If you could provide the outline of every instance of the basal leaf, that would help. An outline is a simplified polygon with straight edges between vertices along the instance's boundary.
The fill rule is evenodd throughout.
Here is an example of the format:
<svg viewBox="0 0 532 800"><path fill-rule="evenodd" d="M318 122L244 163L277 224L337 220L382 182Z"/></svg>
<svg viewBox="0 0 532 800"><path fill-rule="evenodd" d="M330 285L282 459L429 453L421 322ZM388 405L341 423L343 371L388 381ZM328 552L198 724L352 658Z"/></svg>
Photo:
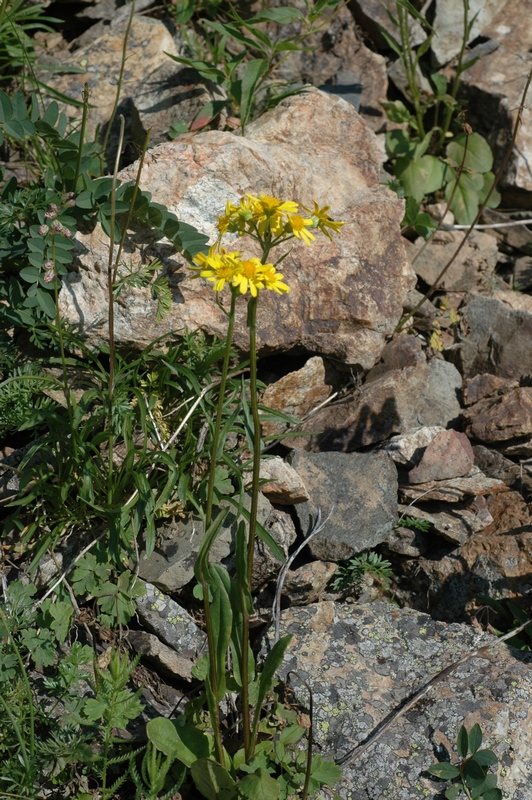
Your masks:
<svg viewBox="0 0 532 800"><path fill-rule="evenodd" d="M244 777L238 784L239 796L251 800L278 800L280 791L280 784L273 778L269 774L263 767L259 767L255 772Z"/></svg>
<svg viewBox="0 0 532 800"><path fill-rule="evenodd" d="M440 159L430 155L424 155L418 161L413 161L407 158L402 158L398 159L395 165L395 174L400 180L404 188L406 195L411 196L420 201L426 196L436 191L442 187L444 179L445 165Z"/></svg>
<svg viewBox="0 0 532 800"><path fill-rule="evenodd" d="M484 173L491 170L493 163L493 156L489 145L485 139L479 134L475 132L468 136L462 133L455 137L452 142L448 145L446 153L448 157L452 159L459 165L461 165L467 140L467 150L464 165L466 168L479 173Z"/></svg>
<svg viewBox="0 0 532 800"><path fill-rule="evenodd" d="M149 740L156 749L169 757L176 758L179 742L174 723L170 720L164 717L158 717L148 721L146 728L146 734Z"/></svg>
<svg viewBox="0 0 532 800"><path fill-rule="evenodd" d="M208 758L200 758L191 765L191 773L196 786L203 796L209 800L231 800L237 796L237 786L229 773L223 767L213 760Z"/></svg>
<svg viewBox="0 0 532 800"><path fill-rule="evenodd" d="M457 182L456 178L445 186L445 197L448 203L452 197L450 208L459 224L464 224L468 225L473 222L478 212L479 202L479 192L483 185L483 179L481 175L477 174L471 174L463 172L460 177L453 196L453 191Z"/></svg>

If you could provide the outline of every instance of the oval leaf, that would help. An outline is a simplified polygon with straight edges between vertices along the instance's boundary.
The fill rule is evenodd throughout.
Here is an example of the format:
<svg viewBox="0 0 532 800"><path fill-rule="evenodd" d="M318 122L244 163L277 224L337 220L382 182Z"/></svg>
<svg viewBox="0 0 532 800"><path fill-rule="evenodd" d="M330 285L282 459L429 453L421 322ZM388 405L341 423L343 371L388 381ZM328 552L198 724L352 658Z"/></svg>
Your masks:
<svg viewBox="0 0 532 800"><path fill-rule="evenodd" d="M464 134L459 134L447 147L447 156L451 158L459 165L461 165L467 140L467 151L464 165L467 169L471 169L475 172L484 173L492 169L493 161L493 156L489 145L485 139L479 134L475 132L467 136Z"/></svg>
<svg viewBox="0 0 532 800"><path fill-rule="evenodd" d="M433 775L444 780L451 780L459 776L460 773L457 767L447 762L441 762L443 763L435 764L428 768L428 772Z"/></svg>
<svg viewBox="0 0 532 800"><path fill-rule="evenodd" d="M412 161L407 158L401 158L397 160L395 167L395 174L400 180L404 188L407 195L411 196L420 201L426 196L442 188L445 170L445 164L435 156L425 155L416 161Z"/></svg>
<svg viewBox="0 0 532 800"><path fill-rule="evenodd" d="M176 757L179 741L174 724L168 719L164 717L159 717L149 721L146 726L146 733L149 740L156 749L165 755L174 758Z"/></svg>

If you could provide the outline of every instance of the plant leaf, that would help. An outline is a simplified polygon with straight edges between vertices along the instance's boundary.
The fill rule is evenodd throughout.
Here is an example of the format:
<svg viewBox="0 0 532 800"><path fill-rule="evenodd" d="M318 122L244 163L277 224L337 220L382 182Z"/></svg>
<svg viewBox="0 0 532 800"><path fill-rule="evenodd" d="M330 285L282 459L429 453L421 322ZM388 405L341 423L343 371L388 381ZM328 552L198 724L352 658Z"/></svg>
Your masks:
<svg viewBox="0 0 532 800"><path fill-rule="evenodd" d="M418 161L413 161L407 158L401 158L397 160L394 170L396 175L400 180L405 190L406 195L411 196L420 201L426 196L436 191L442 187L444 181L445 165L440 159L430 155L424 155Z"/></svg>
<svg viewBox="0 0 532 800"><path fill-rule="evenodd" d="M268 773L263 767L259 767L255 772L244 777L238 784L239 796L251 800L278 800L280 792L280 784L272 777Z"/></svg>
<svg viewBox="0 0 532 800"><path fill-rule="evenodd" d="M469 744L468 733L464 725L462 725L459 732L457 739L457 749L458 753L462 759L466 758L469 751Z"/></svg>
<svg viewBox="0 0 532 800"><path fill-rule="evenodd" d="M442 763L435 764L428 768L428 772L433 775L443 780L451 780L459 776L460 772L458 768L452 764L445 762L440 762Z"/></svg>
<svg viewBox="0 0 532 800"><path fill-rule="evenodd" d="M464 167L475 172L484 173L491 170L493 163L493 156L488 142L479 134L475 132L468 136L462 133L455 137L451 143L447 146L447 156L453 159L459 166L462 162L467 139L467 152L465 158Z"/></svg>
<svg viewBox="0 0 532 800"><path fill-rule="evenodd" d="M231 800L237 796L237 788L235 783L228 771L212 759L206 758L200 758L191 765L191 773L197 788L207 800Z"/></svg>

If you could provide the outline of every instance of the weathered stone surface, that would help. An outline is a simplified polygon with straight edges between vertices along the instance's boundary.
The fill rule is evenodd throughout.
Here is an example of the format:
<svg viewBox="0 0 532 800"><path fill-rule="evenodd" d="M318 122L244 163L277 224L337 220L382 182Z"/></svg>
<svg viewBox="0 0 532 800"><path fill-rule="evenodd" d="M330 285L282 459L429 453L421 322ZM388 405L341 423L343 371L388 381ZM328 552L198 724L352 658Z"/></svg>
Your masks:
<svg viewBox="0 0 532 800"><path fill-rule="evenodd" d="M426 426L417 430L402 434L393 437L382 445L381 449L388 453L396 464L410 468L417 464L426 448L435 438L440 433L446 429L439 426L428 427Z"/></svg>
<svg viewBox="0 0 532 800"><path fill-rule="evenodd" d="M366 47L357 31L352 13L345 5L336 9L334 13L325 12L324 16L329 20L321 25L319 30L305 41L306 50L287 52L276 73L277 77L305 84L311 84L349 100L350 91L356 90L357 102L356 108L369 126L376 130L381 127L385 119L384 111L379 101L386 96L388 85L385 57ZM271 36L283 38L299 35L303 30L305 23L296 18L290 24L281 26L274 23L268 24L267 31ZM307 8L302 0L294 0L293 5L304 13Z"/></svg>
<svg viewBox="0 0 532 800"><path fill-rule="evenodd" d="M532 375L532 314L522 311L514 311L506 307L499 300L476 295L471 298L463 313L463 322L465 333L459 353L464 377L472 377L480 373L489 373L505 378L519 378L525 375Z"/></svg>
<svg viewBox="0 0 532 800"><path fill-rule="evenodd" d="M287 595L292 605L309 605L321 599L328 583L336 572L338 565L333 562L312 561L295 570L289 570L284 583L283 594Z"/></svg>
<svg viewBox="0 0 532 800"><path fill-rule="evenodd" d="M530 592L530 576L532 572L532 528L528 511L515 492L497 496L498 508L491 499L488 507L494 519L493 526L487 528L485 533L470 537L460 548L445 556L435 559L423 557L404 565L406 579L417 588L422 606L438 619L449 621L471 618L478 608L477 596L484 595L494 599L527 597Z"/></svg>
<svg viewBox="0 0 532 800"><path fill-rule="evenodd" d="M270 581L276 580L282 564L274 555L270 549L259 536L255 544L255 553L252 577L252 587L254 591L262 587ZM265 526L283 552L286 559L291 547L297 539L296 527L289 511L282 508L276 508L270 510Z"/></svg>
<svg viewBox="0 0 532 800"><path fill-rule="evenodd" d="M294 507L304 535L308 534L317 519L318 509L321 509L323 521L331 511L330 518L322 532L313 537L309 544L310 551L315 558L324 561L338 561L347 559L362 551L373 547L385 540L397 518L397 474L392 460L384 453L347 454L334 452L308 453L301 451L294 451L290 462L302 478L312 500Z"/></svg>
<svg viewBox="0 0 532 800"><path fill-rule="evenodd" d="M281 300L272 292L264 292L257 317L260 352L294 349L332 356L344 364L369 368L378 360L387 335L391 333L402 312L402 299L413 283L413 274L406 259L398 225L402 215L402 203L379 183L379 158L373 135L353 108L341 100L316 90L288 99L246 128L246 137L218 131L184 135L151 151L146 159L140 186L150 190L155 201L165 204L183 220L216 239L216 217L224 211L226 200L237 200L242 194L266 192L310 203L312 199L331 205L331 215L347 223L333 243L322 236L311 249L299 243L283 262L283 271L292 291ZM213 335L224 335L227 322L212 289L189 275L182 257L169 255L167 246L154 243L151 232L139 232L135 237L137 250L130 239L128 258L132 264L139 263L141 247L144 257L159 256L170 274L174 303L169 315L159 324L154 319L154 302L148 290L130 289L123 294L124 303L116 308L115 334L118 344L141 347L169 330L200 327ZM61 293L61 310L67 320L80 324L83 332L95 344L107 338L104 266L108 262L107 244L99 227L91 235L79 237L79 273L71 273ZM237 313L235 344L244 352L248 346L245 303L239 303ZM233 245L252 254L255 244L236 238ZM121 173L122 180L135 177L136 165Z"/></svg>
<svg viewBox="0 0 532 800"><path fill-rule="evenodd" d="M223 89L210 81L204 79L193 69L181 65L167 58L165 62L145 77L133 98L140 125L140 129L135 138L143 140L150 129L150 147L167 140L167 134L173 122L185 122L191 130L205 125L206 121L199 113L208 102L224 100Z"/></svg>
<svg viewBox="0 0 532 800"><path fill-rule="evenodd" d="M490 396L503 395L510 390L518 387L518 382L505 379L488 373L484 373L464 381L462 392L463 401L465 406L470 406Z"/></svg>
<svg viewBox="0 0 532 800"><path fill-rule="evenodd" d="M188 612L177 603L150 583L145 583L146 593L144 597L136 598L137 613L144 626L153 633L167 645L172 648L182 657L194 660L206 648L206 636L199 628Z"/></svg>
<svg viewBox="0 0 532 800"><path fill-rule="evenodd" d="M528 313L532 313L532 297L528 294L516 291L500 289L493 293L493 296L507 307L516 311L523 311Z"/></svg>
<svg viewBox="0 0 532 800"><path fill-rule="evenodd" d="M261 462L260 473L260 478L269 481L261 486L261 491L270 502L282 505L290 505L308 501L309 497L306 487L296 471L280 457L275 457Z"/></svg>
<svg viewBox="0 0 532 800"><path fill-rule="evenodd" d="M309 359L301 369L291 372L266 388L262 397L262 403L271 408L284 413L297 419L302 419L311 411L329 398L333 391L340 385L341 377L337 371L330 363L318 356ZM262 423L263 435L280 435L286 431L288 425L281 422L274 422L269 421Z"/></svg>
<svg viewBox="0 0 532 800"><path fill-rule="evenodd" d="M139 561L139 576L155 585L164 592L177 592L194 578L194 567L199 549L204 536L203 522L195 517L186 521L177 520L160 528L160 545L147 559L145 552L141 553ZM211 559L217 563L228 557L233 549L237 525L237 516L231 508L211 549ZM272 510L270 502L260 493L258 511L258 520L260 524L267 524L267 519ZM244 505L249 511L250 497L246 496ZM215 515L220 510L215 509Z"/></svg>
<svg viewBox="0 0 532 800"><path fill-rule="evenodd" d="M61 62L65 66L83 67L86 71L75 74L60 74L46 79L52 87L78 101L82 99L84 82L89 84L90 102L94 104L88 116L87 133L93 137L98 125L104 126L110 118L115 100L116 89L110 91L109 80L117 81L119 76L125 33L129 17L129 8L126 13L116 13L108 26L100 25L100 34ZM121 113L126 107L131 108L132 98L141 95L148 68L150 72L164 69L169 60L166 54L178 55L176 44L168 29L162 22L144 16L134 15L129 34L121 100ZM81 109L68 106L68 115L81 119Z"/></svg>
<svg viewBox="0 0 532 800"><path fill-rule="evenodd" d="M470 406L465 410L463 415L466 422L466 430L469 436L483 443L506 442L513 439L532 436L532 387L517 387L508 390L505 394L485 398Z"/></svg>
<svg viewBox="0 0 532 800"><path fill-rule="evenodd" d="M485 533L494 521L487 508L483 497L477 497L472 500L457 503L453 503L451 508L447 502L430 501L425 503L420 507L399 505L399 512L403 515L426 521L431 525L430 529L421 541L430 540L432 544L434 533L452 543L463 544L473 535L479 533ZM398 550L390 545L390 539L387 544L392 549ZM415 542L419 546L419 538ZM402 529L398 529L399 534Z"/></svg>
<svg viewBox="0 0 532 800"><path fill-rule="evenodd" d="M501 480L511 488L521 493L525 499L529 501L532 496L532 477L527 469L507 458L496 450L488 448L483 445L475 445L473 448L475 456L475 463L487 476Z"/></svg>
<svg viewBox="0 0 532 800"><path fill-rule="evenodd" d="M313 450L342 450L347 452L384 441L392 436L418 429L423 426L444 427L458 419L460 408L458 397L462 381L460 374L452 364L439 359L432 359L429 364L423 362L384 372L374 379L372 369L365 384L348 400L318 412L311 419L312 430L324 432L310 437L310 445ZM295 439L292 446L302 446L301 442ZM380 370L380 363L374 370Z"/></svg>
<svg viewBox="0 0 532 800"><path fill-rule="evenodd" d="M408 477L410 484L419 484L435 480L444 480L459 477L469 473L474 462L474 454L470 442L465 434L452 430L444 430L437 434L435 438L429 443L418 464L409 471Z"/></svg>
<svg viewBox="0 0 532 800"><path fill-rule="evenodd" d="M442 783L428 775L426 769L435 762L435 751L458 761L453 748L460 725L470 728L476 721L482 725L485 746L494 748L503 768L498 783L510 797L528 798L532 759L529 737L522 734L532 726L532 673L529 655L496 644L496 638L465 625L440 623L421 613L379 602L366 606L325 602L302 608L289 609L282 614L282 633L294 633L280 673L296 670L313 688L315 741L323 755L344 756L367 737L412 694L423 687L431 677L469 651L494 644L490 650L466 662L430 689L428 695L405 715L394 721L384 736L356 760L344 767L343 776L335 791L341 798L361 800L424 800L441 792ZM306 704L306 691L294 679L293 686Z"/></svg>
<svg viewBox="0 0 532 800"><path fill-rule="evenodd" d="M161 674L172 678L190 681L192 677L192 669L197 659L191 655L185 656L178 654L175 649L167 646L156 636L147 632L138 630L128 630L127 639L137 653L141 653L143 657L154 665Z"/></svg>
<svg viewBox="0 0 532 800"><path fill-rule="evenodd" d="M453 0L438 0L436 7L436 13L433 23L436 34L431 43L431 51L438 66L445 64L459 54L464 34L464 7L460 0L453 2ZM496 14L505 7L507 0L469 0L469 21L473 22L468 39L468 44L478 37L491 22Z"/></svg>
<svg viewBox="0 0 532 800"><path fill-rule="evenodd" d="M164 592L176 592L192 580L194 576L194 566L197 554L203 538L203 525L200 519L191 519L184 522L180 520L175 520L161 527L159 532L160 544L148 559L145 552L141 553L139 561L139 574L141 578L152 583ZM230 528L224 528L213 545L212 557L217 563L230 555L232 543L232 536Z"/></svg>
<svg viewBox="0 0 532 800"><path fill-rule="evenodd" d="M449 503L455 503L470 498L501 491L506 491L508 487L500 481L485 476L477 467L473 466L469 474L462 477L419 484L415 486L409 486L401 485L400 490L400 495L406 501L428 502L432 500L439 500Z"/></svg>
<svg viewBox="0 0 532 800"><path fill-rule="evenodd" d="M457 292L485 289L489 287L497 262L498 252L496 239L487 233L474 231L438 284L440 288ZM428 244L422 237L408 247L408 252L413 268L418 276L429 286L434 284L463 239L463 231L442 231L437 232Z"/></svg>
<svg viewBox="0 0 532 800"><path fill-rule="evenodd" d="M482 30L482 35L499 43L499 48L482 58L462 75L462 85L467 88L468 108L476 110L470 117L474 129L485 134L495 151L496 161L500 162L510 143L511 133L517 114L527 77L527 68L523 69L522 53L529 53L532 46L532 26L524 24L523 13L529 14L528 4L524 6L521 0L507 0L489 25ZM529 207L532 187L532 172L530 168L532 157L532 121L529 114L524 114L518 131L514 148L501 185L504 190L507 205Z"/></svg>

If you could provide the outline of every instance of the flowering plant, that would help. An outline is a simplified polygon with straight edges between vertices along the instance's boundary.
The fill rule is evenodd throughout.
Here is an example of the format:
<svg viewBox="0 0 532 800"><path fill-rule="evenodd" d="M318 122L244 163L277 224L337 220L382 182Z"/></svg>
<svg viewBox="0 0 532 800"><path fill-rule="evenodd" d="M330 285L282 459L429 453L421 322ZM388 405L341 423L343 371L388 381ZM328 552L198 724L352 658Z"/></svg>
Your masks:
<svg viewBox="0 0 532 800"><path fill-rule="evenodd" d="M214 737L214 754L217 766L231 775L234 771L222 741L219 705L230 683L237 687L241 703L243 748L232 760L247 765L246 771L252 772L261 719L262 706L291 637L287 635L276 642L258 674L250 645L249 620L253 610L251 583L257 523L261 450L261 430L258 405L256 327L257 302L261 291L266 289L282 295L291 291L277 268L284 255L273 264L269 260L271 251L277 246L293 239L302 241L309 247L316 239L315 232L321 232L331 240L331 233L338 233L343 223L328 216L329 206L320 207L314 200L311 210L295 202L261 194L257 197L247 193L238 203L227 202L224 213L218 217L218 239L206 254L198 254L193 261L194 277L201 277L212 283L215 291L220 293L227 285L231 292L227 339L220 384L217 413L215 422L204 525L205 533L195 566L195 575L201 587L209 651L208 664L201 676L205 681L207 705ZM221 426L234 325L236 302L240 296L248 300L249 364L253 443L253 460L250 515L238 525L236 536L236 578L232 579L223 565L209 563L209 555L227 512L222 510L213 522L214 491L217 462L221 449ZM228 252L221 244L226 233L252 237L261 245L261 257L246 257L242 250ZM192 773L197 783L206 778L198 761ZM230 647L233 666L230 677L226 673L227 651ZM275 783L267 773L260 769L256 780ZM310 765L302 792L302 798L307 798L310 773ZM204 765L206 770L213 770L212 763ZM264 742L260 752L265 755Z"/></svg>

